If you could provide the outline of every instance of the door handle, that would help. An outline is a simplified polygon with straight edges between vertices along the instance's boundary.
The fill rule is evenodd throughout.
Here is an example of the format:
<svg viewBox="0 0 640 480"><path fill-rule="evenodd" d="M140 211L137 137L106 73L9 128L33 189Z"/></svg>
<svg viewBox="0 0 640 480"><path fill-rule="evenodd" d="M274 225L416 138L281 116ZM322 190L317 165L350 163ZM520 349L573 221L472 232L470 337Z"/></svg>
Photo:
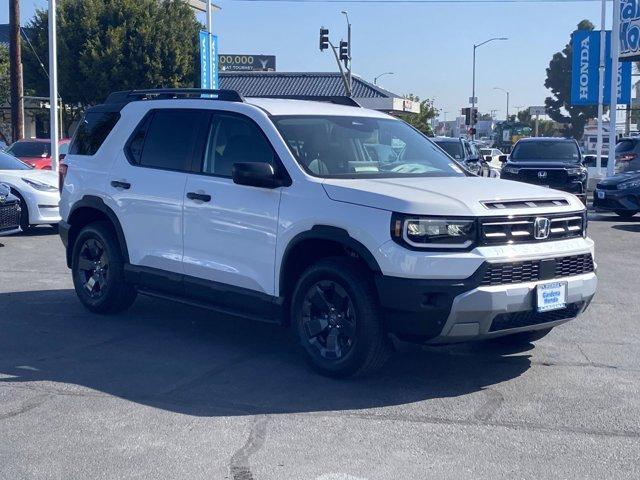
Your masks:
<svg viewBox="0 0 640 480"><path fill-rule="evenodd" d="M115 180L110 182L111 186L115 188L125 189L126 190L130 188L131 186L131 184L127 182L121 181L115 181Z"/></svg>
<svg viewBox="0 0 640 480"><path fill-rule="evenodd" d="M209 202L211 199L211 195L198 193L194 192L188 192L186 195L188 199L192 200L196 200L204 202Z"/></svg>

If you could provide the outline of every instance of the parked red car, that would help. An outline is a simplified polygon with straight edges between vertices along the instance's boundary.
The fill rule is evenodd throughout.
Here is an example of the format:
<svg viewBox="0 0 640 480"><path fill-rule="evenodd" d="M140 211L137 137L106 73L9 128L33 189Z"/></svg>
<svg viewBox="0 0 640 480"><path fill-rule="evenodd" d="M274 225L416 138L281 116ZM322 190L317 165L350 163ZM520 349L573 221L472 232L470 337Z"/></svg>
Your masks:
<svg viewBox="0 0 640 480"><path fill-rule="evenodd" d="M20 140L12 144L6 151L28 164L37 169L51 170L51 144L49 139L44 139L32 138ZM66 154L68 151L70 139L63 139L59 141L59 154Z"/></svg>

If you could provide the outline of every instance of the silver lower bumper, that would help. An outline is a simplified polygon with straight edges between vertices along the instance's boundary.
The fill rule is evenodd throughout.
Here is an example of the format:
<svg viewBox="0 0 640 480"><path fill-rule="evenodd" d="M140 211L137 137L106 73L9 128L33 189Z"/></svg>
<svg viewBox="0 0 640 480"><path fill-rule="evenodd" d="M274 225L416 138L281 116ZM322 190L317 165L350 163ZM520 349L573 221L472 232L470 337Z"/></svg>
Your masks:
<svg viewBox="0 0 640 480"><path fill-rule="evenodd" d="M581 307L576 314L568 318L525 326L491 331L492 322L498 315L519 312L532 311L535 303L534 298L536 285L549 281L539 281L518 284L480 287L457 296L454 300L450 314L440 335L427 343L448 343L493 338L520 332L537 330L552 327L566 322L574 318L584 311L594 296L597 285L597 278L595 272L582 275L558 279L557 281L566 281L568 285L566 304L582 303Z"/></svg>

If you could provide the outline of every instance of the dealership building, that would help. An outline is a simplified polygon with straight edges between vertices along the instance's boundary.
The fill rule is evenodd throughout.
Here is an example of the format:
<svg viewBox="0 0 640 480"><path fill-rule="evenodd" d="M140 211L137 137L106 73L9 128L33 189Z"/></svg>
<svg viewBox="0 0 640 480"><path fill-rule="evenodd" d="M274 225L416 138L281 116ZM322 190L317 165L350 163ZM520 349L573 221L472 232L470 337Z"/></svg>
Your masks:
<svg viewBox="0 0 640 480"><path fill-rule="evenodd" d="M290 98L322 101L345 96L345 89L342 77L339 72L287 72L265 71L219 71L219 78L220 88L235 90L245 97L265 97ZM408 99L381 88L354 75L352 79L352 97L360 106L392 114L407 113L419 113L420 103Z"/></svg>

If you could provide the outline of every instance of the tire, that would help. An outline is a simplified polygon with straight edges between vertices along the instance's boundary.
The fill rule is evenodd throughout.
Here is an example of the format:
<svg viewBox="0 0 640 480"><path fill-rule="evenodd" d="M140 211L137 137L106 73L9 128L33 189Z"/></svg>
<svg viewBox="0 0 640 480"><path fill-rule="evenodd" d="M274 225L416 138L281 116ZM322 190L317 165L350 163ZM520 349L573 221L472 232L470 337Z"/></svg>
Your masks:
<svg viewBox="0 0 640 480"><path fill-rule="evenodd" d="M20 193L13 189L11 189L11 193L19 199L20 203L21 212L20 217L20 227L23 232L27 232L31 227L29 220L29 214L28 207L24 199L20 194Z"/></svg>
<svg viewBox="0 0 640 480"><path fill-rule="evenodd" d="M317 372L326 376L338 378L363 375L381 368L387 360L392 349L392 344L386 333L381 316L376 293L370 278L370 273L355 260L344 257L333 257L321 260L307 269L300 277L293 292L291 306L291 316L293 327L307 362Z"/></svg>
<svg viewBox="0 0 640 480"><path fill-rule="evenodd" d="M614 212L620 217L625 219L629 219L633 217L634 215L638 213L637 211L621 210L615 210Z"/></svg>
<svg viewBox="0 0 640 480"><path fill-rule="evenodd" d="M75 290L80 301L91 312L101 314L111 314L120 312L130 307L137 297L137 291L134 286L125 282L124 277L124 261L120 247L110 223L99 221L85 226L80 232L73 246L72 259L72 273Z"/></svg>

